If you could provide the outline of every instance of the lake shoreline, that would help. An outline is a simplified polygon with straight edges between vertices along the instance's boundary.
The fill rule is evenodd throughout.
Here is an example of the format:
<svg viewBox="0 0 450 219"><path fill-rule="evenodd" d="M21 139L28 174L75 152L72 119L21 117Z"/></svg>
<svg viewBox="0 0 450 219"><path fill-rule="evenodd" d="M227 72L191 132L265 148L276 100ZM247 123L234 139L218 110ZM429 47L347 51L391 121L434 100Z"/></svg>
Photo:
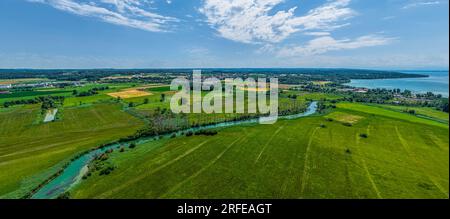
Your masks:
<svg viewBox="0 0 450 219"><path fill-rule="evenodd" d="M421 93L432 92L435 94L440 94L444 97L449 97L448 71L405 71L404 73L417 73L418 75L427 74L429 75L429 77L423 78L424 77L405 78L376 79L352 79L350 83L346 83L342 85L344 85L353 87L373 89L379 88L382 89L394 89L409 90L415 93Z"/></svg>

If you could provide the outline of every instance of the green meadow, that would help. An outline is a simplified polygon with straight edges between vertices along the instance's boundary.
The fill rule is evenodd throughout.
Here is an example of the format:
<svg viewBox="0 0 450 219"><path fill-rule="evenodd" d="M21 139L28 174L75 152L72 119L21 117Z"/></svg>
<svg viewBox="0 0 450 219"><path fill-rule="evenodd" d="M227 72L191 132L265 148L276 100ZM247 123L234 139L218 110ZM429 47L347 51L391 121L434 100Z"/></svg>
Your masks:
<svg viewBox="0 0 450 219"><path fill-rule="evenodd" d="M88 83L81 87L74 86L70 86L63 88L39 88L32 91L12 91L12 93L6 94L0 94L0 104L3 104L5 102L15 100L24 100L33 99L37 97L48 96L65 96L65 106L76 106L82 104L95 102L99 101L112 99L113 98L105 94L108 93L118 91L122 89L129 88L133 86L139 86L131 83L115 84L104 84ZM104 91L100 91L98 95L89 96L83 97L74 97L71 91L76 90L79 92L87 91L93 88L99 87L103 87L107 85L110 89Z"/></svg>
<svg viewBox="0 0 450 219"><path fill-rule="evenodd" d="M400 119L416 123L425 124L446 128L448 129L448 124L446 124L430 119L421 118L416 116L410 115L407 113L401 112L387 108L383 108L366 105L362 104L348 103L338 103L337 106L338 108L350 110L355 111L365 112L374 115L378 115L382 116L396 119ZM435 110L429 110L432 111L440 115L440 113Z"/></svg>
<svg viewBox="0 0 450 219"><path fill-rule="evenodd" d="M116 168L108 175L93 174L70 191L72 198L314 198L448 198L449 190L449 136L448 127L438 122L375 107L358 104L343 103L327 114L292 120L282 120L273 125L244 125L230 128L218 129L219 134L214 136L194 136L160 140L139 145L134 149L127 148L124 152L114 151L105 162ZM348 120L353 120L352 125L345 125Z"/></svg>
<svg viewBox="0 0 450 219"><path fill-rule="evenodd" d="M391 105L369 105L341 102L336 104L336 108L329 108L310 117L293 120L280 120L274 125L246 125L217 129L218 134L213 136L196 135L157 140L138 145L134 148L125 147L124 151L115 150L102 164L114 167L113 171L106 175L95 172L70 190L70 198L448 198L449 170L448 114L426 107L403 107ZM18 105L7 108L0 107L0 198L20 198L58 171L76 155L102 145L133 134L146 125L158 125L152 119L177 122L168 111L170 107L170 99L174 93L168 86L142 87L146 84L121 83L117 84L97 84L93 83L78 87L56 88L17 92L0 96L0 103L10 100L34 98L40 96L65 96L64 104L59 106L55 122L42 123L44 116L39 105ZM317 100L329 105L342 96L325 93L311 93L288 90L279 94L279 110L293 113L297 110L304 109L310 100ZM188 125L198 125L237 119L239 115L234 113L207 114L186 114ZM148 96L120 99L111 97L107 94L137 87L149 92ZM81 92L103 86L110 87L91 96L77 97L72 94L73 89ZM416 111L414 115L407 112L412 109ZM191 101L201 101L192 97Z"/></svg>
<svg viewBox="0 0 450 219"><path fill-rule="evenodd" d="M375 105L377 106L388 109L394 110L399 112L403 112L414 111L415 115L432 119L439 121L443 123L447 123L448 125L449 119L449 114L444 112L433 109L429 107L411 107L403 106L387 105L383 105L379 104L381 105Z"/></svg>

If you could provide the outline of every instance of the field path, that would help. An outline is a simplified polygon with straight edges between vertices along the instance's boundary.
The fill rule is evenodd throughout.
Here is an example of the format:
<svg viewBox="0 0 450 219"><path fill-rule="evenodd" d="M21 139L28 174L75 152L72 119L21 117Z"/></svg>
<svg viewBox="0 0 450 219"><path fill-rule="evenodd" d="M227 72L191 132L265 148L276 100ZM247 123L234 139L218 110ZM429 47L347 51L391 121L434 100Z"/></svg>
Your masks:
<svg viewBox="0 0 450 219"><path fill-rule="evenodd" d="M183 158L187 156L198 149L202 146L206 144L209 140L207 140L203 142L185 152L174 159L156 168L149 172L131 180L127 181L119 186L115 188L101 194L97 197L103 198L104 196L105 198L114 193L128 187L130 185L137 182L154 173L159 171Z"/></svg>
<svg viewBox="0 0 450 219"><path fill-rule="evenodd" d="M212 160L207 164L190 176L181 182L176 185L168 191L161 196L159 197L163 198L167 195L177 190L183 185L187 182L193 179L202 173L218 161L228 150L238 142L244 139L248 136L242 136L231 143L218 155Z"/></svg>
<svg viewBox="0 0 450 219"><path fill-rule="evenodd" d="M397 126L396 125L395 129L398 137L404 150L405 150L408 156L415 162L417 167L423 172L434 185L436 187L448 198L449 197L447 192L444 189L427 171L424 167L422 163L418 160L414 153L409 148L408 142L403 138Z"/></svg>
<svg viewBox="0 0 450 219"><path fill-rule="evenodd" d="M263 147L254 163L256 164L259 160L261 156L269 144L273 139L284 127L285 126L280 126L275 132L269 139Z"/></svg>
<svg viewBox="0 0 450 219"><path fill-rule="evenodd" d="M302 179L301 190L301 194L305 193L304 192L305 187L309 178L309 169L310 169L308 165L309 161L310 148L315 134L320 127L316 127L318 128L315 128L310 136L308 144L306 148L304 163L304 166L301 181Z"/></svg>
<svg viewBox="0 0 450 219"><path fill-rule="evenodd" d="M361 161L367 177L378 198L382 200L382 196L378 188L375 183L369 170L365 159L364 158L365 155L363 151L359 149L360 137L358 133L356 133L355 136L356 143L356 147L361 154L361 156L359 156ZM370 125L369 125L366 130L368 135L370 134Z"/></svg>

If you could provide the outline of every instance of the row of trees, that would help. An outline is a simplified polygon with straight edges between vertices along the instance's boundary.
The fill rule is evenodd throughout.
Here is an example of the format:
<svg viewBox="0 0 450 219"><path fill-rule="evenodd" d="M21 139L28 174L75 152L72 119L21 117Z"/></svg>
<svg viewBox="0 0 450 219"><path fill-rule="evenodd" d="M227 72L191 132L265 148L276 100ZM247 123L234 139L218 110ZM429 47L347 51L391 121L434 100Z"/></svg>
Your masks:
<svg viewBox="0 0 450 219"><path fill-rule="evenodd" d="M6 108L11 107L9 106L28 104L37 104L42 103L41 108L44 110L55 108L59 105L62 105L64 101L65 97L63 96L41 96L33 99L25 99L9 101L4 102L3 105Z"/></svg>
<svg viewBox="0 0 450 219"><path fill-rule="evenodd" d="M443 98L442 95L429 92L422 94L413 94L413 92L409 90L393 89L368 89L367 92L355 92L351 90L347 91L343 91L343 88L350 88L347 86L338 85L334 84L328 85L324 87L311 84L298 88L294 88L297 90L312 92L318 92L335 94L339 94L344 97L337 100L338 101L360 102L365 103L388 104L394 104L406 106L410 106L431 107L445 112L449 112L448 102L448 98Z"/></svg>
<svg viewBox="0 0 450 219"><path fill-rule="evenodd" d="M90 89L87 91L78 92L77 90L73 90L72 93L73 95L77 97L92 96L98 94L99 90L100 91L108 90L110 88L107 86L103 86L105 87L98 87Z"/></svg>

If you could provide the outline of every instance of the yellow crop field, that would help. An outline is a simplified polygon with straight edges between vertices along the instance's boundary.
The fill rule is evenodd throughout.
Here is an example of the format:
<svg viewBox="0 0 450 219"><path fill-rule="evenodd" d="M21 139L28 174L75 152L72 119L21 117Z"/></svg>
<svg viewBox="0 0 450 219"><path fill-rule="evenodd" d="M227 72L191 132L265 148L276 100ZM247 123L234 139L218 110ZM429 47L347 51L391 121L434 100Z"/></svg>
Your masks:
<svg viewBox="0 0 450 219"><path fill-rule="evenodd" d="M108 93L109 96L117 98L119 97L123 99L139 97L145 96L149 96L153 94L151 93L143 90L137 89L129 89L127 90L120 91L118 92Z"/></svg>

